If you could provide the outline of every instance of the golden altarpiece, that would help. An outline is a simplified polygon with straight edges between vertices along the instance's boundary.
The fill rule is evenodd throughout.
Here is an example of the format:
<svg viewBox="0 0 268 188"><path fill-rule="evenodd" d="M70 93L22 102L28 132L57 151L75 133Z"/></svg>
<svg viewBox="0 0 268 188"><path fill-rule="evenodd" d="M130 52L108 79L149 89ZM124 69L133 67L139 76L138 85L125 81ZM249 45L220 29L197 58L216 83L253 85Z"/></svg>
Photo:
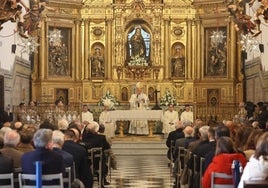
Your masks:
<svg viewBox="0 0 268 188"><path fill-rule="evenodd" d="M109 90L121 104L120 108L128 109L128 100L134 89L135 84L139 81L143 83L145 92L149 95L151 100L155 100L154 91L159 91L158 98L168 91L173 94L180 105L192 104L195 116L203 119L214 118L220 120L226 118L232 118L236 112L238 103L242 101L243 90L240 60L240 53L233 21L228 12L224 0L198 0L194 1L188 0L86 0L82 2L78 0L50 0L48 9L42 13L39 53L34 54L34 69L32 75L32 98L42 103L52 103L61 97L71 106L84 104L96 105L105 92ZM142 57L138 56L137 45L132 43L136 34L139 34L143 39L144 52ZM61 37L49 41L48 34L56 29L61 32ZM221 31L224 37L218 42L213 41L212 36L215 31ZM155 101L151 101L152 106Z"/></svg>

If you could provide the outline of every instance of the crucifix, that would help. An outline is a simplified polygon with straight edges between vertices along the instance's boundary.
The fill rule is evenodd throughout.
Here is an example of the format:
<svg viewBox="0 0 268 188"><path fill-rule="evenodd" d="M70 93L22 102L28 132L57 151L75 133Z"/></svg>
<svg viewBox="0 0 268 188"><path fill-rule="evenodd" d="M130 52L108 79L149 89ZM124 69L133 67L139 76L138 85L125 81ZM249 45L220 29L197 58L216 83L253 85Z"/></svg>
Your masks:
<svg viewBox="0 0 268 188"><path fill-rule="evenodd" d="M158 104L158 97L157 96L160 91L156 91L158 90L156 88L154 92L155 98L155 106L151 109L154 110L162 110L160 106Z"/></svg>

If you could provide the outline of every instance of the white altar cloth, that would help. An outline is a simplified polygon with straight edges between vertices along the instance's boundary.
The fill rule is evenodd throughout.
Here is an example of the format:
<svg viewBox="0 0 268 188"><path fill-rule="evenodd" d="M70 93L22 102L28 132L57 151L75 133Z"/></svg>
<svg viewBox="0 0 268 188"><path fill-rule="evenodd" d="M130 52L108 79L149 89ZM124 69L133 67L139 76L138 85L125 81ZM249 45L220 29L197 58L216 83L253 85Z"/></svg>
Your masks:
<svg viewBox="0 0 268 188"><path fill-rule="evenodd" d="M163 119L162 118L163 111L161 110L114 110L116 111L111 111L111 119L114 121L139 120L151 120L155 121Z"/></svg>

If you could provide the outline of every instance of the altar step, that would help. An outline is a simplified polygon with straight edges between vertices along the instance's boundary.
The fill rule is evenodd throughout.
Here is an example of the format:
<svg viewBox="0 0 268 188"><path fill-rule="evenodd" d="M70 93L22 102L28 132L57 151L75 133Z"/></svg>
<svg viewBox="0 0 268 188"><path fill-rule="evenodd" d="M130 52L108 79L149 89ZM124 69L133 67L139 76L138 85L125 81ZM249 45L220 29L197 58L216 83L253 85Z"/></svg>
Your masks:
<svg viewBox="0 0 268 188"><path fill-rule="evenodd" d="M126 138L119 139L117 138L113 139L112 145L112 149L114 153L116 156L123 155L166 155L167 151L166 140L160 137L156 138L147 138L145 137L143 138L139 136L138 137Z"/></svg>

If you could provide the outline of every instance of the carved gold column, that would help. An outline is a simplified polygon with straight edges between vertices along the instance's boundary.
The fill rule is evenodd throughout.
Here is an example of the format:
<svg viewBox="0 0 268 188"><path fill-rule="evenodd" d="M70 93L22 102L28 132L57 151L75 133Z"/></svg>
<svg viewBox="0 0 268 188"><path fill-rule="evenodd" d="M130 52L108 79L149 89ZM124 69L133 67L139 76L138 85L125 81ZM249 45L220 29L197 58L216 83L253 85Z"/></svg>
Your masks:
<svg viewBox="0 0 268 188"><path fill-rule="evenodd" d="M168 20L164 20L164 31L165 35L163 36L165 36L164 41L164 47L165 45L164 52L165 55L164 60L164 79L168 79L169 75L169 70L170 72L169 68L170 58L169 59L170 55L170 33L169 29L170 21Z"/></svg>
<svg viewBox="0 0 268 188"><path fill-rule="evenodd" d="M192 54L192 58L193 62L195 62L194 66L195 68L193 69L196 76L195 80L196 79L201 79L202 71L204 71L204 68L200 67L202 66L202 61L201 56L202 58L202 53L204 53L202 46L201 39L201 24L200 20L196 20L195 23L195 30L193 30L193 35L192 33L193 38L196 38L196 40L192 49L195 52Z"/></svg>
<svg viewBox="0 0 268 188"><path fill-rule="evenodd" d="M45 55L47 54L46 49L46 40L47 38L45 34L46 33L45 31L47 27L46 28L45 19L43 16L41 19L40 27L43 28L40 31L40 40L39 55L40 59L39 66L39 78L42 80L47 79L47 75L45 74L45 70L47 70L47 65L48 67L47 61L45 59L46 56Z"/></svg>
<svg viewBox="0 0 268 188"><path fill-rule="evenodd" d="M83 65L84 69L84 80L86 80L90 77L88 77L89 73L89 53L88 55L89 49L88 50L89 44L89 34L88 30L89 26L89 21L88 19L84 19L84 28L83 37L85 39L81 41L83 41L84 51L84 67Z"/></svg>
<svg viewBox="0 0 268 188"><path fill-rule="evenodd" d="M109 79L113 78L112 77L112 65L113 59L111 58L113 58L112 54L113 46L112 40L113 42L112 27L112 19L107 19L106 22L107 30L106 37L106 41L107 47L106 45L107 53L106 51L107 58L105 60L107 70L105 70L105 77Z"/></svg>
<svg viewBox="0 0 268 188"><path fill-rule="evenodd" d="M187 37L188 35L186 43L187 51L186 68L185 66L186 70L186 76L185 74L186 79L192 79L192 77L193 71L192 73L193 68L193 64L192 55L194 51L191 49L193 49L193 45L192 45L194 41L194 40L192 33L192 20L188 19L186 20L187 26Z"/></svg>
<svg viewBox="0 0 268 188"><path fill-rule="evenodd" d="M230 41L226 41L228 42L226 43L230 45L230 63L229 70L231 74L230 75L231 79L233 79L235 78L237 67L238 69L238 74L239 76L241 72L239 71L242 69L241 65L242 64L237 62L241 62L241 55L240 57L241 51L236 49L240 49L240 45L241 44L237 43L237 37L236 39L237 33L237 31L235 29L234 22L232 22L228 25L230 25ZM229 38L228 35L227 38ZM237 57L238 54L238 59Z"/></svg>
<svg viewBox="0 0 268 188"><path fill-rule="evenodd" d="M77 20L73 21L75 22L75 64L74 62L75 67L79 67L81 66L81 62L82 60L80 54L81 51L80 46L81 46L80 43L80 27L81 21L77 19ZM81 73L82 70L78 68L75 68L75 76L76 80L80 80L81 79L81 75L82 71Z"/></svg>

